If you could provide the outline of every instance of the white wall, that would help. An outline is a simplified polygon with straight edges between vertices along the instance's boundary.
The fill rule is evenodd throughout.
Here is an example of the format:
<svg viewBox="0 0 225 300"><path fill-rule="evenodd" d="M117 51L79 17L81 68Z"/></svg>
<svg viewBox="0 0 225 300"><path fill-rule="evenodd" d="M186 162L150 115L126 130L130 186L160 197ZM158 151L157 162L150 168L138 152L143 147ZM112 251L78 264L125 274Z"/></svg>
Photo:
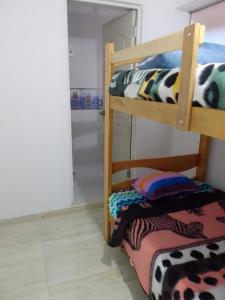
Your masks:
<svg viewBox="0 0 225 300"><path fill-rule="evenodd" d="M198 22L206 25L206 28L205 41L214 43L225 44L225 22L224 18L225 12L225 1L222 2L204 9L198 11L192 14L192 23L194 23Z"/></svg>
<svg viewBox="0 0 225 300"><path fill-rule="evenodd" d="M10 0L0 0L0 35L1 39L0 56L1 73L0 88L1 93L0 132L1 141L0 156L0 177L1 181L0 198L0 219L62 208L69 207L72 201L72 172L71 139L69 100L68 57L67 36L67 21L66 0ZM166 1L132 0L126 1L122 1L143 4L143 41L151 39L180 29L188 23L189 14L175 10L175 0ZM138 119L136 124L137 142L136 155L156 155L160 152L168 152L170 145L171 129L166 129L161 125ZM151 140L152 135L160 138ZM144 148L147 153L142 153Z"/></svg>
<svg viewBox="0 0 225 300"><path fill-rule="evenodd" d="M99 17L95 17L90 15L82 15L71 13L69 13L68 18L69 40L69 47L73 52L73 57L70 57L69 61L70 65L70 86L77 88L103 88L103 18Z"/></svg>
<svg viewBox="0 0 225 300"><path fill-rule="evenodd" d="M68 14L69 49L73 51L73 56L69 58L70 80L70 87L75 88L103 88L103 18L99 16L75 14L74 12ZM87 165L100 164L102 165L103 161L103 120L98 110L89 110L71 111L72 129L73 161L73 165L76 170L83 167L87 167ZM77 170L77 176L79 176L79 172Z"/></svg>
<svg viewBox="0 0 225 300"><path fill-rule="evenodd" d="M102 200L103 182L103 118L100 114L99 110L71 110L72 130L72 142L73 158L74 180L74 204L85 204ZM74 12L69 12L68 17L69 49L73 51L73 56L69 58L70 76L70 87L75 88L103 88L103 26L104 18L100 16L78 14Z"/></svg>
<svg viewBox="0 0 225 300"><path fill-rule="evenodd" d="M128 2L143 4L143 15L142 38L143 42L154 39L167 34L181 30L189 21L189 14L175 9L175 0L160 0L156 1L142 0L137 1L133 0ZM137 118L136 121L135 135L136 141L136 147L134 155L139 158L143 157L158 156L170 155L171 151L171 143L173 131L171 127L139 118Z"/></svg>
<svg viewBox="0 0 225 300"><path fill-rule="evenodd" d="M220 43L225 44L225 23L224 19L225 9L225 3L224 1L211 7L206 8L193 14L192 23L199 22L206 25L206 35L205 40L211 42ZM211 184L216 187L225 190L224 174L225 166L224 154L225 152L225 142L217 140L212 140L209 155L209 162L207 176L206 180ZM181 131L175 130L173 131L172 146L172 154L197 152L198 148L199 135L194 134L190 133L185 133Z"/></svg>
<svg viewBox="0 0 225 300"><path fill-rule="evenodd" d="M72 191L72 169L69 91L67 35L67 13L65 0L0 0L0 38L1 42L0 53L0 101L1 105L0 116L0 136L1 140L0 153L0 219L13 217L68 207L71 205L73 196Z"/></svg>
<svg viewBox="0 0 225 300"><path fill-rule="evenodd" d="M87 169L93 165L103 165L103 119L98 110L84 110L82 111L78 110L74 110L71 115L72 119L72 128L73 144L74 164L74 168L80 168L84 167Z"/></svg>
<svg viewBox="0 0 225 300"><path fill-rule="evenodd" d="M192 22L198 21L206 25L206 41L217 43L225 44L225 22L224 18L225 12L225 1L217 4L213 6L197 12L193 14L193 18ZM209 156L209 162L207 176L207 181L216 187L225 190L224 174L225 166L224 154L225 152L225 141L213 140L211 146Z"/></svg>

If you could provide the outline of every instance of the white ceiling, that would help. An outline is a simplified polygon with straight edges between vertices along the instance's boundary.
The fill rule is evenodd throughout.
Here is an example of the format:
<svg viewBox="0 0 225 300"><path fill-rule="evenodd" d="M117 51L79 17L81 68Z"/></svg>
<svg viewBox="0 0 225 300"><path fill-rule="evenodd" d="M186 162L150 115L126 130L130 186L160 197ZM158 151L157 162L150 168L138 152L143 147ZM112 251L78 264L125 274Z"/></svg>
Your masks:
<svg viewBox="0 0 225 300"><path fill-rule="evenodd" d="M189 12L191 12L202 9L209 6L216 4L220 2L222 2L222 0L197 0L199 1L193 0L176 0L176 8Z"/></svg>
<svg viewBox="0 0 225 300"><path fill-rule="evenodd" d="M71 14L87 15L96 16L102 18L104 22L109 22L112 20L125 14L129 10L122 8L117 8L115 7L98 4L86 3L82 3L78 1L69 0L68 3L68 13Z"/></svg>

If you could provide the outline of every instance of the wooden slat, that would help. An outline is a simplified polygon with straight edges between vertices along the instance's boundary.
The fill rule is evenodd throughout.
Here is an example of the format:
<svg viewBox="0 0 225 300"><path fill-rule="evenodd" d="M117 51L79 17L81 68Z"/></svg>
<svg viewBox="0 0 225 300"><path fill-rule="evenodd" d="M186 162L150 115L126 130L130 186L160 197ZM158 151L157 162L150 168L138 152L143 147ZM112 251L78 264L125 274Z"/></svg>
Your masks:
<svg viewBox="0 0 225 300"><path fill-rule="evenodd" d="M117 97L111 96L110 99L111 108L114 110L141 117L156 121L163 123L169 124L173 126L176 126L176 118L178 110L178 105L174 104L161 103L157 102L150 101L137 99L131 99L123 97Z"/></svg>
<svg viewBox="0 0 225 300"><path fill-rule="evenodd" d="M174 33L164 37L145 43L139 45L134 47L128 48L115 52L112 59L112 62L118 66L119 65L127 64L136 62L143 58L147 56L151 56L162 53L177 50L182 48L183 38L183 30L182 32Z"/></svg>
<svg viewBox="0 0 225 300"><path fill-rule="evenodd" d="M194 89L195 82L196 70L198 55L198 45L202 42L204 38L203 34L204 30L204 26L197 23L185 28L182 52L182 62L180 76L179 101L179 106L177 120L177 128L183 130L190 130L190 121L192 104Z"/></svg>
<svg viewBox="0 0 225 300"><path fill-rule="evenodd" d="M131 185L131 180L126 180L128 181L124 181L113 185L112 188L112 192L117 192L122 190L126 190L130 189Z"/></svg>
<svg viewBox="0 0 225 300"><path fill-rule="evenodd" d="M109 215L109 219L110 227L112 227L114 223L114 219L113 218L110 213Z"/></svg>
<svg viewBox="0 0 225 300"><path fill-rule="evenodd" d="M208 154L210 139L211 138L205 135L201 135L200 137L199 150L200 160L199 158L199 163L196 169L196 176L198 179L199 180L203 181L205 180L206 170L207 172Z"/></svg>
<svg viewBox="0 0 225 300"><path fill-rule="evenodd" d="M132 65L140 62L144 59L142 58L135 58L137 59L132 59L132 62L130 59L126 60L125 60L121 63L122 62L115 63L114 62L112 66L113 68L113 69L119 66L124 65L129 65L133 64Z"/></svg>
<svg viewBox="0 0 225 300"><path fill-rule="evenodd" d="M122 112L136 116L167 124L175 127L178 110L178 105L173 104L161 103L156 102L137 99L131 99L123 97L117 97L111 96L111 109ZM192 107L192 112L190 130L205 135L220 139L225 140L225 110L212 109L196 107Z"/></svg>
<svg viewBox="0 0 225 300"><path fill-rule="evenodd" d="M114 44L106 44L105 51L105 94L104 98L105 102L105 114L104 149L104 236L106 241L109 240L111 233L111 225L109 221L108 199L112 192L112 132L113 112L110 107L109 86L112 76L112 66L111 62L114 51Z"/></svg>
<svg viewBox="0 0 225 300"><path fill-rule="evenodd" d="M220 139L225 140L225 111L221 110L202 108L197 107L193 107L192 110L191 127L191 131L199 133L216 138Z"/></svg>
<svg viewBox="0 0 225 300"><path fill-rule="evenodd" d="M112 166L112 172L115 173L120 171L123 170L134 168L149 168L164 171L171 171L180 172L188 170L193 168L197 166L199 162L199 154L192 154L188 155L174 156L169 157L153 158L149 159L133 160L122 161L118 162L114 162Z"/></svg>

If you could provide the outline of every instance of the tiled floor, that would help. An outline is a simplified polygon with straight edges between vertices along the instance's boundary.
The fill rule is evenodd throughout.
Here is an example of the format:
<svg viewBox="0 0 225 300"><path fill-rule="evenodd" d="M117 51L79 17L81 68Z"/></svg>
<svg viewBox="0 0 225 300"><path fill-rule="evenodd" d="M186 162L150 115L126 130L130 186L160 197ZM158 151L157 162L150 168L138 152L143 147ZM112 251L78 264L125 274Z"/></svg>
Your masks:
<svg viewBox="0 0 225 300"><path fill-rule="evenodd" d="M127 259L119 249L112 249L105 246L102 235L102 209L98 206L75 207L69 212L65 213L27 219L16 220L6 224L0 222L0 300L71 300L80 299L85 300L94 299L103 300L108 299L127 300L132 299L143 300L147 299L138 283L136 275L130 266Z"/></svg>

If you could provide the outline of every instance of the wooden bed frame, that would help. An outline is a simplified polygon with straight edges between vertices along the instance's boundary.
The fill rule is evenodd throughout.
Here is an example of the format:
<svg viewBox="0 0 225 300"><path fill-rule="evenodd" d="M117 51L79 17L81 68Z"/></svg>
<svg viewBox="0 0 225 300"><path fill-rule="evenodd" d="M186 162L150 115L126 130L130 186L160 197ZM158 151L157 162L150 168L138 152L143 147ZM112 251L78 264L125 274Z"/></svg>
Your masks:
<svg viewBox="0 0 225 300"><path fill-rule="evenodd" d="M205 30L205 26L197 23L187 27L183 31L176 33L130 48L114 52L114 44L110 43L106 45L105 54L105 129L104 154L105 158L104 163L104 236L106 241L109 240L111 233L111 226L113 222L109 212L108 205L109 197L113 192L130 187L130 180L112 186L112 175L119 171L134 168L142 167L155 169L164 171L171 170L179 172L188 170L196 167L196 178L203 181L207 165L207 156L210 137L221 139L225 139L225 111L205 108L192 107L192 102L194 89L196 68L199 44L203 43ZM112 132L113 110L149 119L170 125L178 129L183 130L200 133L199 153L195 154L171 157L154 158L116 162L112 162ZM181 49L182 51L181 78L179 96L179 104L171 104L121 97L110 96L109 91L109 86L112 76L115 67L128 64L132 64L140 62L144 57Z"/></svg>

